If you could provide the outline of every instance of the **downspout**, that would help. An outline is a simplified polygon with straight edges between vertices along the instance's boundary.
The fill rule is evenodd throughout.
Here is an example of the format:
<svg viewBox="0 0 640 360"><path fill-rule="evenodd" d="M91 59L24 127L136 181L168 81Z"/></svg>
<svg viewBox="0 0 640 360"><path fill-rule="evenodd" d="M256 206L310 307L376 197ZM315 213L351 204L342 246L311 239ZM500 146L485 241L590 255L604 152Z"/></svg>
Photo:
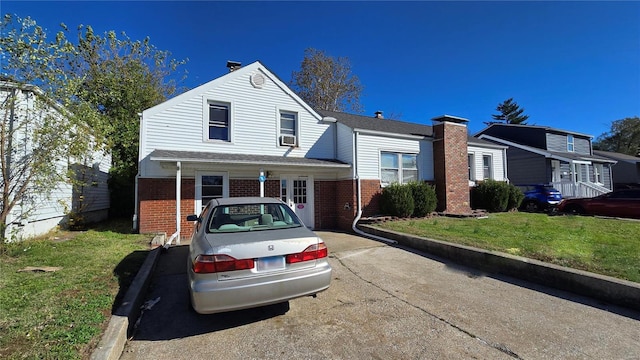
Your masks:
<svg viewBox="0 0 640 360"><path fill-rule="evenodd" d="M176 233L172 234L168 241L165 243L164 248L167 250L172 243L175 238L176 240L176 244L180 246L180 235L181 229L180 225L181 215L180 209L181 189L181 162L177 160L176 165Z"/></svg>
<svg viewBox="0 0 640 360"><path fill-rule="evenodd" d="M508 176L507 171L508 173L507 164L507 160L506 149L503 149L502 153L503 155L503 163L504 181L505 179L508 184L510 182L508 178Z"/></svg>
<svg viewBox="0 0 640 360"><path fill-rule="evenodd" d="M358 132L354 130L353 143L353 158L354 176L357 182L357 214L352 224L352 230L356 233L361 236L366 237L389 244L397 244L397 241L392 240L382 237L366 233L357 228L357 222L361 219L362 213L361 186L361 182L358 169L357 152L357 148Z"/></svg>

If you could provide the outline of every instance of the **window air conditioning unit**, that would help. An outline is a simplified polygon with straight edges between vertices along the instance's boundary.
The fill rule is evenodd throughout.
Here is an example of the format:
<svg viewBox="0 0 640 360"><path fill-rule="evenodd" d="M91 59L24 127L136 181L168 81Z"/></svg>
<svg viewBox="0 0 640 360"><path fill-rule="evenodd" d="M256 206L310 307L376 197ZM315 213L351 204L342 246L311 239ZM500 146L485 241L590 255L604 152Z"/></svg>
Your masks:
<svg viewBox="0 0 640 360"><path fill-rule="evenodd" d="M296 145L296 137L292 135L281 135L280 140L280 144L283 146L288 146L295 147Z"/></svg>

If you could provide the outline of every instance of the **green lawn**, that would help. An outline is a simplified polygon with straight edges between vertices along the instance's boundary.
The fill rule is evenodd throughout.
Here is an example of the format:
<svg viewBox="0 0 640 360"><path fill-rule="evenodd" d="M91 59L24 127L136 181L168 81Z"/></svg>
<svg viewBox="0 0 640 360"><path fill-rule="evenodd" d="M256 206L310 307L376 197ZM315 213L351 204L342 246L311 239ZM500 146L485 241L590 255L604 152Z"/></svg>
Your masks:
<svg viewBox="0 0 640 360"><path fill-rule="evenodd" d="M522 256L560 265L624 279L640 283L640 221L608 219L580 216L550 216L543 214L536 214L512 212L491 214L486 219L441 217L392 221L377 225L383 228L424 237Z"/></svg>
<svg viewBox="0 0 640 360"><path fill-rule="evenodd" d="M87 359L99 340L112 311L117 304L113 299L120 299L147 255L150 241L149 236L126 234L129 224L112 224L84 232L52 234L42 239L6 245L0 259L0 359ZM40 267L57 267L62 269L54 272L19 272L27 266ZM122 228L124 231L105 230Z"/></svg>

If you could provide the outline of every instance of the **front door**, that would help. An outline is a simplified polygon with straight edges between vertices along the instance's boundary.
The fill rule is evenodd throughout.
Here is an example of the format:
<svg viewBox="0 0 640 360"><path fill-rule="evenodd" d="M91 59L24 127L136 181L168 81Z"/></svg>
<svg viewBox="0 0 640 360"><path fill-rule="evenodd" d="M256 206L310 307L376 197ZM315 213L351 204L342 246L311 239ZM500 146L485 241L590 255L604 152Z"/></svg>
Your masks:
<svg viewBox="0 0 640 360"><path fill-rule="evenodd" d="M313 186L313 179L309 176L281 176L281 199L291 207L297 215L308 228L313 228L314 226Z"/></svg>

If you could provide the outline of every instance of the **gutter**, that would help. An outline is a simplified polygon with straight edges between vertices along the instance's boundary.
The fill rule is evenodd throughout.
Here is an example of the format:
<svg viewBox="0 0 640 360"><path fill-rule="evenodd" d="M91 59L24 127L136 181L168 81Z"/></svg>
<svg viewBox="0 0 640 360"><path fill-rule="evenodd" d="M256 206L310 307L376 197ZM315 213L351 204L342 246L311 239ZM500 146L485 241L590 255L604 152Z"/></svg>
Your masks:
<svg viewBox="0 0 640 360"><path fill-rule="evenodd" d="M358 170L357 151L357 143L359 131L354 130L353 141L353 161L354 175L357 182L357 214L352 224L352 230L359 235L364 237L373 239L391 245L397 244L397 241L388 239L383 237L366 233L357 228L357 224L361 218L362 214L361 184L361 180L359 176Z"/></svg>

